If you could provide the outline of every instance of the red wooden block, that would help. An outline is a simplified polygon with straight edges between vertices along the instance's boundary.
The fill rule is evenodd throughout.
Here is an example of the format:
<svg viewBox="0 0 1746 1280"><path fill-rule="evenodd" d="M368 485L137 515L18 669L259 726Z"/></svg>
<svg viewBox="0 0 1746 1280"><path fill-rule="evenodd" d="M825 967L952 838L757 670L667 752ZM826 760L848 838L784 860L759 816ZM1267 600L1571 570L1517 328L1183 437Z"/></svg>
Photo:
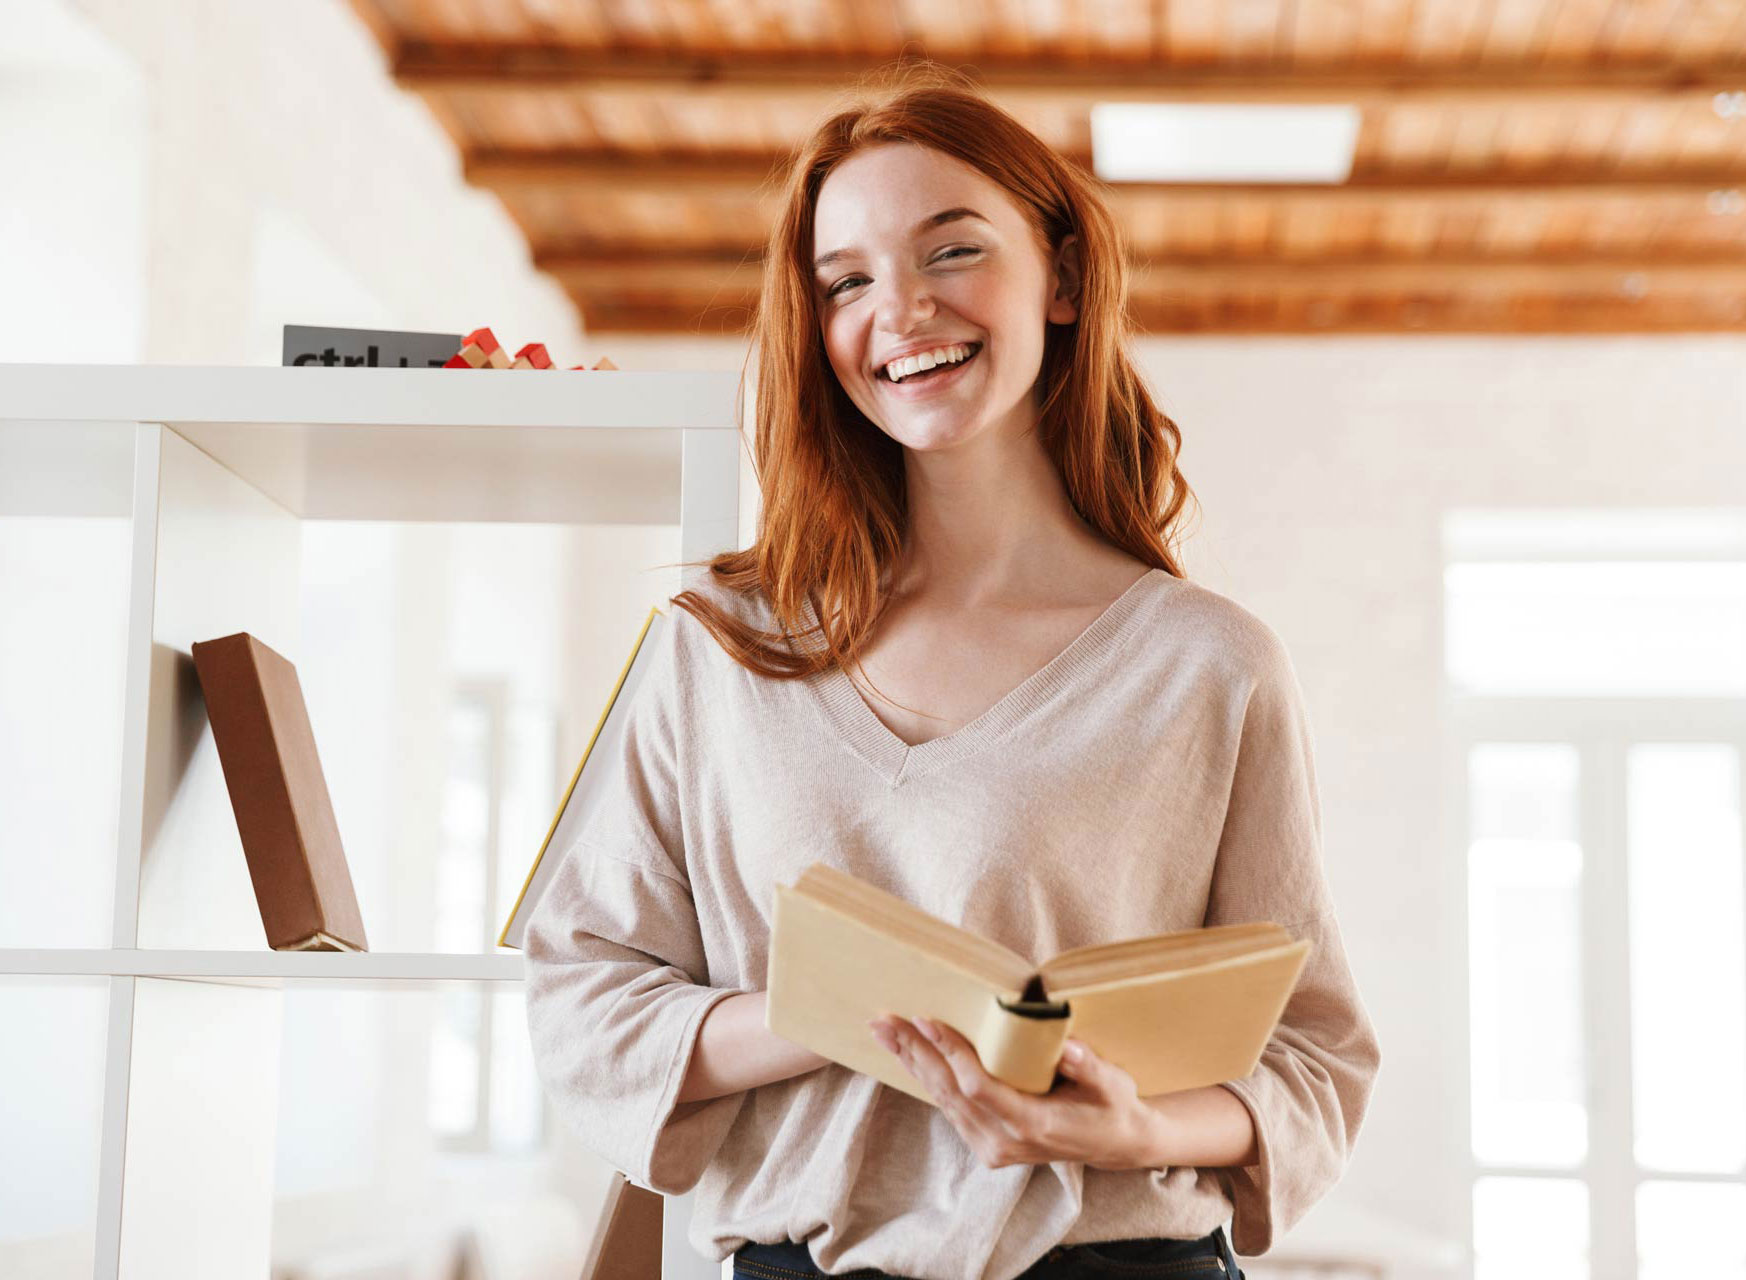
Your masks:
<svg viewBox="0 0 1746 1280"><path fill-rule="evenodd" d="M463 346L470 344L479 346L486 354L500 349L500 345L490 329L486 327L482 327L467 334L463 341Z"/></svg>
<svg viewBox="0 0 1746 1280"><path fill-rule="evenodd" d="M461 352L466 355L468 347L476 348L480 354L477 362L473 367L488 367L500 369L507 369L511 367L511 360L489 328L479 328L466 335Z"/></svg>
<svg viewBox="0 0 1746 1280"><path fill-rule="evenodd" d="M528 343L517 352L513 367L519 369L524 368L547 369L553 368L549 355L542 344Z"/></svg>

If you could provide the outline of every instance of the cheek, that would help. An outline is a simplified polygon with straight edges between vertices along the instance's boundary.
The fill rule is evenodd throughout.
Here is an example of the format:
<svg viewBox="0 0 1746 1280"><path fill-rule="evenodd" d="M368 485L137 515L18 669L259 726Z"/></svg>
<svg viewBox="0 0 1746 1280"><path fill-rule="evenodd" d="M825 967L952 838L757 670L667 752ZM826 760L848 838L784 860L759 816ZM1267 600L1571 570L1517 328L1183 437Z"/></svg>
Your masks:
<svg viewBox="0 0 1746 1280"><path fill-rule="evenodd" d="M1015 351L1023 348L1027 328L1040 328L1043 307L1027 281L998 277L993 273L975 273L960 279L942 299L958 316L976 330L988 335L997 346L998 363L1007 363Z"/></svg>
<svg viewBox="0 0 1746 1280"><path fill-rule="evenodd" d="M828 359L839 380L846 389L853 386L853 372L856 367L852 335L845 326L826 321L822 327L822 337Z"/></svg>

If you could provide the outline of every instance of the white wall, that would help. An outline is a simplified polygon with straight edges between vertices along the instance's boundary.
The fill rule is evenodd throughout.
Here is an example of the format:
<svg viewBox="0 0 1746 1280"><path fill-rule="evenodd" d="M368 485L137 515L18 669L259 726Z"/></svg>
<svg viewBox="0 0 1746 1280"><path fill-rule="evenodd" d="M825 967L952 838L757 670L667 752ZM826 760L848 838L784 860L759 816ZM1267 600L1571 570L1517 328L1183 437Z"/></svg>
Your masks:
<svg viewBox="0 0 1746 1280"><path fill-rule="evenodd" d="M8 35L0 44L0 262L0 359L10 362L67 361L123 363L137 361L144 335L146 98L139 70L84 18L54 0L12 0L4 13Z"/></svg>
<svg viewBox="0 0 1746 1280"><path fill-rule="evenodd" d="M8 360L278 365L283 323L462 332L484 325L509 347L543 341L560 365L582 362L577 312L559 285L532 270L525 239L494 196L464 183L456 150L421 100L392 85L379 47L343 0L308 0L293 7L194 0L11 0L4 66L63 28L83 33L75 47L102 46L101 75L56 72L52 77L11 75L0 81L0 158L25 181L0 195L0 224L56 268L6 276ZM70 287L80 306L61 301Z"/></svg>
<svg viewBox="0 0 1746 1280"><path fill-rule="evenodd" d="M1462 903L1443 901L1441 867L1455 815L1442 812L1443 738L1440 517L1449 508L1746 506L1746 339L1720 336L1536 339L1442 338L1146 342L1143 354L1148 377L1185 434L1182 464L1206 511L1189 555L1190 574L1242 601L1279 629L1298 663L1316 735L1328 867L1353 963L1383 1041L1385 1061L1368 1123L1340 1196L1434 1235L1451 1236L1460 1220L1466 1135L1452 1123L1463 1111L1465 1011L1446 989L1463 962Z"/></svg>

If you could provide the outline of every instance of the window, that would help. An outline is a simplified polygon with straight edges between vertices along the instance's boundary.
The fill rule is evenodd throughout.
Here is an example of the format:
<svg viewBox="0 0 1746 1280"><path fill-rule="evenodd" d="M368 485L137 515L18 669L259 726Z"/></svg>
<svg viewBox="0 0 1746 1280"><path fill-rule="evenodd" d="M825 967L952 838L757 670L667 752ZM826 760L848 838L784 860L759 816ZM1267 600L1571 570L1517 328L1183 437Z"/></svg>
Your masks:
<svg viewBox="0 0 1746 1280"><path fill-rule="evenodd" d="M1746 765L1746 512L1457 512L1445 525L1445 668L1457 766L1451 773L1465 850L1472 1232L1476 1280L1531 1274L1589 1280L1628 1273L1616 1260L1635 1259L1634 1275L1651 1280L1689 1270L1698 1246L1707 1272L1746 1275L1746 876L1742 875L1742 770Z"/></svg>
<svg viewBox="0 0 1746 1280"><path fill-rule="evenodd" d="M557 723L549 708L511 705L507 681L492 679L459 682L446 725L449 767L442 817L442 843L436 858L434 945L438 951L478 952L495 950L499 929L539 848L557 801ZM522 990L496 990L494 984L449 984L442 993L431 1056L430 1122L444 1150L460 1152L526 1152L543 1145L548 1120L526 1030Z"/></svg>

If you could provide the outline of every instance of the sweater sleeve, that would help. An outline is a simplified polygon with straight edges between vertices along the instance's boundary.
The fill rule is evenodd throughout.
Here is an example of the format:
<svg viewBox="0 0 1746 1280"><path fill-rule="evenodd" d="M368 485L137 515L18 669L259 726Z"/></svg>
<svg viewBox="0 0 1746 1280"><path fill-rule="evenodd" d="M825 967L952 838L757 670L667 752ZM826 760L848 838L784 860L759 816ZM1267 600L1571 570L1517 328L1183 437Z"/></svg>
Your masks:
<svg viewBox="0 0 1746 1280"><path fill-rule="evenodd" d="M1236 1253L1261 1256L1339 1181L1357 1137L1380 1065L1380 1047L1349 967L1322 864L1321 821L1309 730L1298 679L1286 650L1272 630L1263 628L1259 668L1245 708L1228 806L1220 839L1205 924L1214 925L1272 920L1312 943L1303 970L1255 1069L1247 1077L1221 1083L1250 1111L1258 1136L1258 1162L1219 1170L1233 1205L1232 1245Z"/></svg>
<svg viewBox="0 0 1746 1280"><path fill-rule="evenodd" d="M679 781L675 775L674 621L666 623L616 753L603 762L612 775L598 805L568 849L529 920L524 942L526 1014L536 1067L547 1096L584 1146L635 1182L663 1194L684 1194L694 1186L721 1145L747 1095L743 1092L676 1104L707 1011L737 991L708 986L708 964L680 842Z"/></svg>

